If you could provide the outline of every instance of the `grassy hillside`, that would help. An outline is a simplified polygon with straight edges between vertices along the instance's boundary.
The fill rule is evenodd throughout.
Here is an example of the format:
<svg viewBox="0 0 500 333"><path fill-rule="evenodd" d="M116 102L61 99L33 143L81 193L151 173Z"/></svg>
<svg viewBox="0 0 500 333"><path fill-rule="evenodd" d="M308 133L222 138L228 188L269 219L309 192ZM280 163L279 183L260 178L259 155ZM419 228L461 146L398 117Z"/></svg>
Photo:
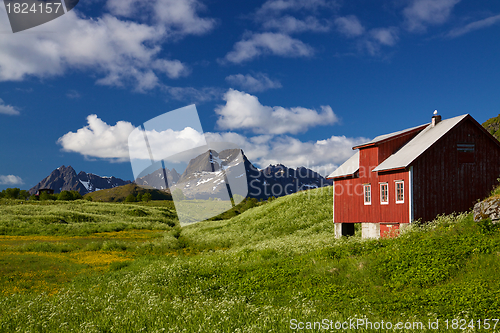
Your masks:
<svg viewBox="0 0 500 333"><path fill-rule="evenodd" d="M444 320L463 319L467 321L500 317L500 229L487 220L474 224L470 214L440 217L426 226L414 226L397 239L362 240L358 237L334 240L332 220L332 193L330 187L290 195L246 211L230 220L202 222L177 230L165 230L165 235L145 244L124 239L112 246L94 248L95 256L120 253L128 261L110 263L105 270L75 274L54 291L41 294L37 291L7 292L0 295L0 331L39 331L66 332L72 330L83 332L139 331L196 332L290 332L291 322L347 321L365 318L372 322L379 321L427 326L429 320L439 320L439 331L447 331ZM89 250L81 247L69 249L68 256L86 255ZM9 247L9 256L25 251L20 243ZM6 256L7 250L0 246L0 255ZM361 325L357 331L365 331Z"/></svg>
<svg viewBox="0 0 500 333"><path fill-rule="evenodd" d="M142 203L124 204L91 202L80 200L67 202L6 200L0 200L0 235L64 235L81 236L95 233L136 229L150 229L159 230L169 228L177 223L177 219L173 202L169 201Z"/></svg>
<svg viewBox="0 0 500 333"><path fill-rule="evenodd" d="M487 130L487 131L498 139L500 140L500 114L496 117L494 117L489 119L481 125Z"/></svg>
<svg viewBox="0 0 500 333"><path fill-rule="evenodd" d="M172 200L171 194L168 192L136 185L137 184L126 184L128 185L119 186L114 188L101 190L89 193L84 196L85 199L91 199L92 201L107 202L123 202L128 195L132 194L135 196L140 193L141 194L150 193L152 196L152 200Z"/></svg>

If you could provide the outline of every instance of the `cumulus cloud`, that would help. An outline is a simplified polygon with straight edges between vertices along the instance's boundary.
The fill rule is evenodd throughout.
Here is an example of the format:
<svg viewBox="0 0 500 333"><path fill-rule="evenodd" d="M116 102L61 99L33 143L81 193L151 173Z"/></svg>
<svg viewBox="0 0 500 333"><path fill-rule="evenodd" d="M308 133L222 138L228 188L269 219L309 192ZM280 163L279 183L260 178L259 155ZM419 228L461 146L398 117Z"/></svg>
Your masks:
<svg viewBox="0 0 500 333"><path fill-rule="evenodd" d="M162 26L121 20L108 14L95 19L87 19L79 16L78 11L72 10L65 15L40 27L32 28L29 33L6 35L0 39L0 81L20 81L29 76L44 78L64 74L68 69L94 70L101 74L97 84L118 86L131 85L140 91L155 88L159 83L159 74L174 79L189 74L189 68L180 61L160 58L161 45L168 37L168 31ZM0 29L9 30L8 21L0 21ZM5 9L1 5L0 10L5 15ZM53 31L58 33L49 33L45 31Z"/></svg>
<svg viewBox="0 0 500 333"><path fill-rule="evenodd" d="M460 2L460 0L413 0L410 6L406 7L403 12L406 20L406 26L409 31L414 32L425 32L428 25L438 25L446 22L448 19L454 6Z"/></svg>
<svg viewBox="0 0 500 333"><path fill-rule="evenodd" d="M346 37L351 38L357 38L356 42L360 51L367 51L370 55L375 56L379 55L381 50L382 46L395 46L399 39L399 29L396 27L392 27L376 28L366 31L364 27L355 15L351 15L343 17L338 17L334 22L339 32Z"/></svg>
<svg viewBox="0 0 500 333"><path fill-rule="evenodd" d="M281 83L277 80L273 80L268 77L267 74L261 73L257 73L253 75L248 74L246 75L241 74L231 75L226 77L226 81L231 84L238 87L250 92L261 92L270 89L274 89L282 87Z"/></svg>
<svg viewBox="0 0 500 333"><path fill-rule="evenodd" d="M195 87L181 87L163 86L162 88L167 94L170 99L181 101L187 101L191 103L202 103L214 100L220 100L225 91L221 88L213 87L193 88Z"/></svg>
<svg viewBox="0 0 500 333"><path fill-rule="evenodd" d="M213 141L232 142L239 145L243 150L250 161L258 167L263 168L271 164L276 164L281 163L289 167L297 168L303 166L314 170L324 176L328 175L332 172L345 161L354 154L352 147L370 140L366 138L348 138L344 136L333 136L327 139L314 141L303 142L295 138L288 136L279 136L275 137L267 135L258 136L247 138L245 136L232 132L225 133L206 133L207 141Z"/></svg>
<svg viewBox="0 0 500 333"><path fill-rule="evenodd" d="M169 129L161 131L151 130L144 130L125 121L119 121L114 125L109 125L95 115L89 115L87 119L88 125L74 132L67 133L58 140L64 151L78 153L87 157L104 159L115 162L137 161L154 159L158 160L213 142L229 142L237 145L243 149L246 155L256 166L263 168L270 164L282 163L289 167L294 167L306 166L326 176L353 154L352 147L370 140L365 138L350 138L343 136L335 136L322 140L303 142L298 139L285 135L277 135L269 134L247 137L241 134L233 132L209 133L203 134L190 127L177 131ZM11 176L1 176L0 181L4 184L14 184L14 181L22 181L19 177ZM148 139L149 149L145 142L144 136Z"/></svg>
<svg viewBox="0 0 500 333"><path fill-rule="evenodd" d="M487 18L470 23L462 27L451 30L447 35L447 37L454 38L469 33L469 32L489 27L500 22L500 15L495 15Z"/></svg>
<svg viewBox="0 0 500 333"><path fill-rule="evenodd" d="M315 11L321 8L333 8L337 6L336 1L320 0L268 0L261 6L257 12L257 16L268 15L275 15L285 11L295 11L304 10Z"/></svg>
<svg viewBox="0 0 500 333"><path fill-rule="evenodd" d="M168 37L183 37L190 34L195 35L205 34L213 29L216 23L215 19L209 18L202 18L197 14L205 8L201 1L194 0L155 0L151 1L135 0L108 0L107 5L108 10L114 15L129 18L142 19L147 22L151 16L154 24L162 26L165 30Z"/></svg>
<svg viewBox="0 0 500 333"><path fill-rule="evenodd" d="M123 121L119 121L113 126L108 124L94 114L87 117L87 121L88 125L74 132L70 132L64 135L56 141L62 146L64 151L78 153L87 157L106 159L113 161L120 162L128 161L130 156L137 159L150 159L150 150L157 159L175 154L182 151L205 144L205 138L203 134L189 127L176 131L169 129L163 131L151 130L143 130L134 126L129 122ZM148 138L149 148L145 145L144 135Z"/></svg>
<svg viewBox="0 0 500 333"><path fill-rule="evenodd" d="M81 98L81 95L78 91L74 90L69 90L66 94L67 97L71 99L77 99Z"/></svg>
<svg viewBox="0 0 500 333"><path fill-rule="evenodd" d="M314 53L313 48L299 40L282 33L275 33L265 32L267 33L252 34L247 38L236 43L233 50L226 55L225 59L230 62L235 63L240 63L251 60L261 55L269 54L287 57L311 57Z"/></svg>
<svg viewBox="0 0 500 333"><path fill-rule="evenodd" d="M6 105L2 99L0 97L0 114L13 115L20 115L20 114L19 110L15 107L10 105Z"/></svg>
<svg viewBox="0 0 500 333"><path fill-rule="evenodd" d="M355 37L360 36L364 33L365 29L357 17L353 15L348 15L350 16L340 17L336 18L334 22L339 32L348 37Z"/></svg>
<svg viewBox="0 0 500 333"><path fill-rule="evenodd" d="M259 101L257 97L237 90L230 89L226 93L223 98L227 103L222 106L218 106L215 111L219 116L217 123L221 129L248 129L260 134L280 134L289 133L294 134L307 131L309 127L320 125L332 124L336 122L337 118L330 106L322 106L320 112L302 107L286 108L279 106L272 107L262 105Z"/></svg>
<svg viewBox="0 0 500 333"><path fill-rule="evenodd" d="M319 20L317 17L309 16L302 20L291 16L285 16L283 17L266 19L262 21L262 28L272 30L277 30L288 34L308 31L317 32L328 32L332 26L328 20Z"/></svg>
<svg viewBox="0 0 500 333"><path fill-rule="evenodd" d="M3 185L20 185L24 184L24 182L21 177L13 175L0 175L0 184Z"/></svg>
<svg viewBox="0 0 500 333"><path fill-rule="evenodd" d="M391 28L383 28L371 29L370 34L373 39L379 43L383 45L391 46L395 45L398 39L398 29L394 27L389 27Z"/></svg>
<svg viewBox="0 0 500 333"><path fill-rule="evenodd" d="M79 153L87 157L93 157L109 159L127 160L129 155L128 148L128 137L135 128L130 122L120 121L113 126L108 125L94 114L87 116L87 121L88 125L74 132L69 132L58 139L57 143L61 145L64 151Z"/></svg>
<svg viewBox="0 0 500 333"><path fill-rule="evenodd" d="M138 159L149 160L152 156L154 161L158 161L194 148L206 145L205 135L188 126L182 130L176 131L169 129L163 131L149 130L144 131L138 128L129 135L128 142L129 155L128 152L126 157L130 156L131 159ZM145 145L144 138L146 135L149 148Z"/></svg>
<svg viewBox="0 0 500 333"><path fill-rule="evenodd" d="M383 46L395 46L399 39L399 29L395 27L389 27L387 28L378 28L370 30L359 42L360 49L365 50L372 56L377 56L381 54L381 50Z"/></svg>

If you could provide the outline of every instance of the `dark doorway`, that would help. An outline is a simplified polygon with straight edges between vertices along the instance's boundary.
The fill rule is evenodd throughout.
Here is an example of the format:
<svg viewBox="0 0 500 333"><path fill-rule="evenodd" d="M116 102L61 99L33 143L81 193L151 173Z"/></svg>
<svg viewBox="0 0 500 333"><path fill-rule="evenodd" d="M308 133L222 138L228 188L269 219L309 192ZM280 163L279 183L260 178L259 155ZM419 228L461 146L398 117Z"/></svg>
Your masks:
<svg viewBox="0 0 500 333"><path fill-rule="evenodd" d="M342 223L342 236L354 236L355 232L355 230L354 223Z"/></svg>

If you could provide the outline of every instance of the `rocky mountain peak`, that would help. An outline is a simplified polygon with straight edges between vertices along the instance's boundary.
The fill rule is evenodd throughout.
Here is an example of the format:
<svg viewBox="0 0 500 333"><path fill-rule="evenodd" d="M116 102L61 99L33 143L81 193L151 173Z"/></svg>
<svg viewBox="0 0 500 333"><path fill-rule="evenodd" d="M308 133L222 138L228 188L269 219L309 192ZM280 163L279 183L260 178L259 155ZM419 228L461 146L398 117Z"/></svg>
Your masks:
<svg viewBox="0 0 500 333"><path fill-rule="evenodd" d="M75 170L70 166L66 167L64 165L51 172L52 173L28 191L32 194L35 194L39 189L44 188L52 189L57 193L65 190L70 191L74 190L83 195L100 189L106 189L127 184L131 182L112 177L102 177L82 171L77 174Z"/></svg>

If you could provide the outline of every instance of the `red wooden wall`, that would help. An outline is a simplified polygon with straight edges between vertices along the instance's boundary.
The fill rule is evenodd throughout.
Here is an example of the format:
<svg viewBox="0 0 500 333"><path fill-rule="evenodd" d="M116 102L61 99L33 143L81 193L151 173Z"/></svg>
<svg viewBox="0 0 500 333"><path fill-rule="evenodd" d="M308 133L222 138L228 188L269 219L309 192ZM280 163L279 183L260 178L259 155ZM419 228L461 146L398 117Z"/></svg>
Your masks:
<svg viewBox="0 0 500 333"><path fill-rule="evenodd" d="M360 149L360 168L357 177L345 179L335 179L334 184L335 197L334 200L334 221L338 223L379 222L388 222L409 223L409 176L408 171L404 170L389 172L380 175L372 171L376 166L382 162L379 158L381 154L388 157L386 151L394 151L398 149L392 142L401 140L392 140L379 146L373 146ZM395 181L404 180L404 203L400 203L396 204L396 188ZM388 182L388 190L389 204L380 204L380 182ZM372 195L371 205L364 205L364 193L363 184L370 184ZM406 139L401 145L413 137L413 135Z"/></svg>
<svg viewBox="0 0 500 333"><path fill-rule="evenodd" d="M439 214L447 214L466 211L473 206L477 199L481 199L488 196L500 175L500 147L484 133L472 117L467 117L419 157L413 164L413 171L414 219L420 218L424 221L429 221L433 219ZM474 163L459 163L457 148L458 143L475 143Z"/></svg>

